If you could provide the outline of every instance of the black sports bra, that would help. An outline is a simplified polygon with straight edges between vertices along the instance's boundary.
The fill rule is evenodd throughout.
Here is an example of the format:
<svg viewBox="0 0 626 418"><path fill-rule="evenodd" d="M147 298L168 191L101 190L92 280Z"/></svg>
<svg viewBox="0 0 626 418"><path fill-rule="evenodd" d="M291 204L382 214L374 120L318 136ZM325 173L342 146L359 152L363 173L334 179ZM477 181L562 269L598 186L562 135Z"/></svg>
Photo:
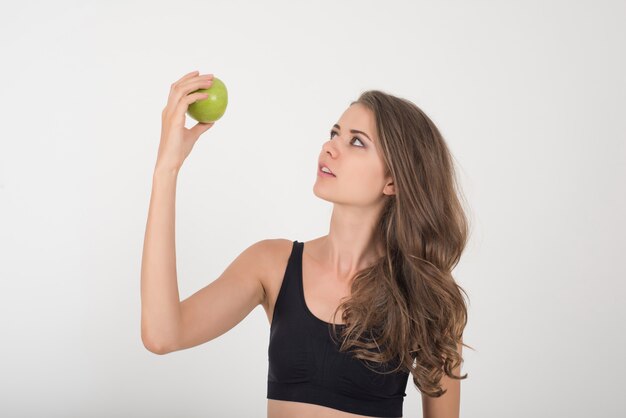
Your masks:
<svg viewBox="0 0 626 418"><path fill-rule="evenodd" d="M344 324L337 324L337 335L334 342L329 332L333 332L330 324L316 317L308 308L305 301L302 280L302 255L304 243L295 240L293 244L292 250L276 302L271 323L268 356L269 363L267 389L267 398L316 404L356 414L379 417L401 417L404 398L409 373L401 370L391 374L381 374L371 370L359 359L355 358L351 352L338 352L340 331ZM368 367L381 371L389 371L395 367L381 367L371 362Z"/></svg>

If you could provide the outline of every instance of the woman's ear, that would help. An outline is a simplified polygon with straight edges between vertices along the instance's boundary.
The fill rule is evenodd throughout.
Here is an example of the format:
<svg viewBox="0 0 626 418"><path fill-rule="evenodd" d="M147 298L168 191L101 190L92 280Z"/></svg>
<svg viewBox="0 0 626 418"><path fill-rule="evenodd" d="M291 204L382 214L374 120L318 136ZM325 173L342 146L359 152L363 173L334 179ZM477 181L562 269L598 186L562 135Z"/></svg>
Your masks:
<svg viewBox="0 0 626 418"><path fill-rule="evenodd" d="M390 181L390 182L386 184L383 190L383 194L390 195L396 195L395 188L393 181Z"/></svg>

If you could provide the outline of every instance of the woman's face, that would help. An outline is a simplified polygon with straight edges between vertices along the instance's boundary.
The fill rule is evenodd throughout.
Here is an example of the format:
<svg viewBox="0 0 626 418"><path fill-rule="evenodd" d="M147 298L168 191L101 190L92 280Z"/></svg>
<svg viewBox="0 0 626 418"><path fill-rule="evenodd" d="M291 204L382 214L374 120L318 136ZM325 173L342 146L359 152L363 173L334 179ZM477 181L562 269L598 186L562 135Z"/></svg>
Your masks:
<svg viewBox="0 0 626 418"><path fill-rule="evenodd" d="M367 206L379 203L384 196L394 193L390 175L385 179L385 167L378 150L378 136L373 112L362 104L355 103L345 111L329 133L329 139L324 143L318 160L317 175L313 190L315 195L325 200L335 203L359 206ZM319 168L321 164L326 165L336 177L320 175ZM351 132L353 130L361 132Z"/></svg>

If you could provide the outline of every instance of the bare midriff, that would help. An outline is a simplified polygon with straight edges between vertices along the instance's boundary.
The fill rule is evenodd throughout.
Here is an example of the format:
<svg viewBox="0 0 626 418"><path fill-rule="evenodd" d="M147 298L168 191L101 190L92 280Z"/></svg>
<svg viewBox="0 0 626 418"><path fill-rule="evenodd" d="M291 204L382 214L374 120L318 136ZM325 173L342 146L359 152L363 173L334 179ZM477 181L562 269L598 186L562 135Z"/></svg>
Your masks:
<svg viewBox="0 0 626 418"><path fill-rule="evenodd" d="M319 405L299 402L268 399L267 410L267 418L291 418L295 417L302 418L372 418L371 416L359 415Z"/></svg>

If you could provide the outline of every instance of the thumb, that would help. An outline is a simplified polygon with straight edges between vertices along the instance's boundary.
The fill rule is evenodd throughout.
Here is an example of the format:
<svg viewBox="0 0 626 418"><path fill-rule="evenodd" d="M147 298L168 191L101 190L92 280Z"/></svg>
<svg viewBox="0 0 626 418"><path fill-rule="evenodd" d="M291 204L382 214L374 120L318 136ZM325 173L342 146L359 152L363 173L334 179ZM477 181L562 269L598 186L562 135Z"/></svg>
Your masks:
<svg viewBox="0 0 626 418"><path fill-rule="evenodd" d="M193 137L198 138L201 134L205 132L213 126L215 122L211 122L207 123L198 122L197 124L193 126L190 130L193 135Z"/></svg>

